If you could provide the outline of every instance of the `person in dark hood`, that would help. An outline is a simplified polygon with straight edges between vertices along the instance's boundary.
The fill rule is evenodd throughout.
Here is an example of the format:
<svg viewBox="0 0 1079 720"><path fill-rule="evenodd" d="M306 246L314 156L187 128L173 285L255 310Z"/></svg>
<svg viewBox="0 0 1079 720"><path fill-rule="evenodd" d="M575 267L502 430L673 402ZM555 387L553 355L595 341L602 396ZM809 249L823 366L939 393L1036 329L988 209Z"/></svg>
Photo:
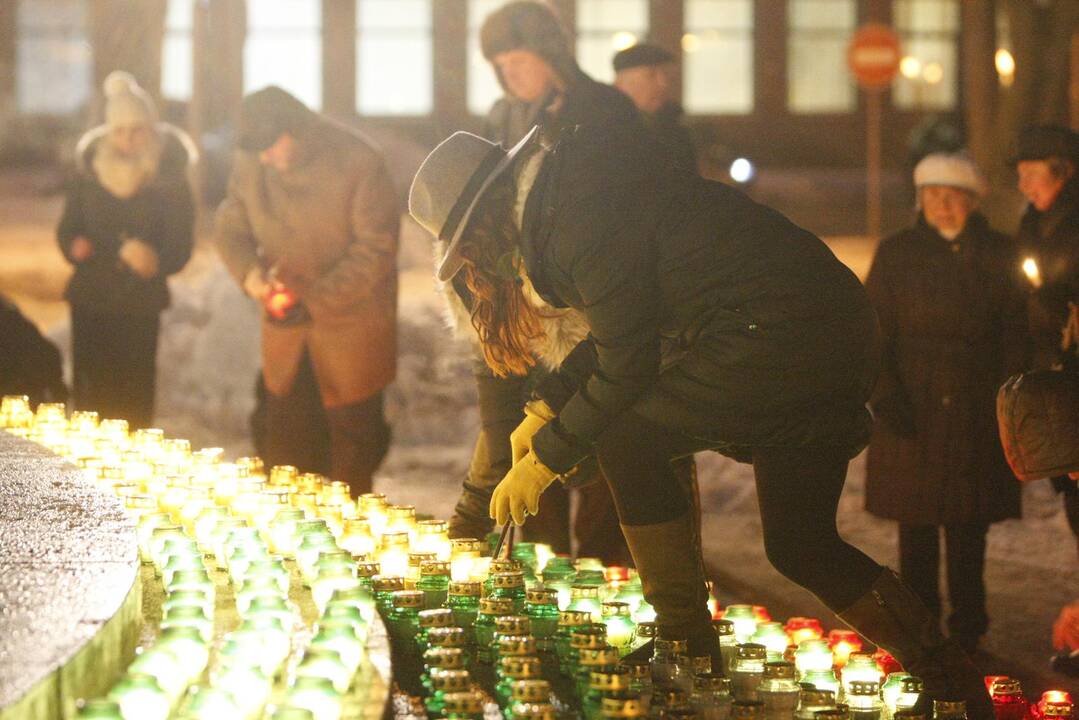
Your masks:
<svg viewBox="0 0 1079 720"><path fill-rule="evenodd" d="M508 152L477 136L459 132L444 141L426 159L413 181L409 204L414 219L448 245L437 276L445 282L460 275L478 292L472 305L489 367L500 373L530 362L527 342L536 332L534 313L516 297L517 281L525 278L549 306L574 308L586 318L591 333L563 361L556 376L567 399L538 391L535 401L549 420L515 430L515 462L492 496L490 514L497 522L522 524L557 478L571 478L587 456L596 456L613 495L626 538L662 637L685 638L690 655L719 657L687 496L679 486L671 460L713 449L754 466L766 554L779 571L811 592L924 681L930 698L965 700L973 718L993 716L982 677L956 642L944 639L931 612L897 576L839 537L835 517L849 461L866 446L871 426L865 404L876 379L879 357L877 317L860 282L814 235L723 183L708 181L674 165L654 143L613 127L583 127L565 134L543 160L516 225L518 163L535 157L533 135Z"/></svg>
<svg viewBox="0 0 1079 720"><path fill-rule="evenodd" d="M951 613L946 621L951 635L972 651L989 627L984 572L986 537L991 523L1020 516L1020 493L1002 455L993 408L996 390L1007 377L1026 368L1027 344L1023 281L1012 239L991 229L976 207L986 186L975 164L962 153L936 153L926 156L913 171L920 213L914 226L882 241L867 279L867 291L880 320L884 342L882 370L871 405L877 418L867 460L866 509L880 517L898 522L899 573L933 613L940 614L940 534L943 529Z"/></svg>
<svg viewBox="0 0 1079 720"><path fill-rule="evenodd" d="M485 19L480 32L481 48L506 92L489 113L484 135L508 148L516 143L535 125L540 125L545 143L554 144L564 128L578 126L640 126L639 118L630 100L610 86L592 80L580 69L572 55L569 39L552 8L543 2L521 1L507 3ZM525 417L523 410L531 388L540 382L588 332L587 323L574 310L540 307L545 331L530 348L537 364L504 377L496 377L482 361L477 359L475 375L479 394L481 429L458 504L450 521L450 537L481 537L493 527L486 511L492 490L511 465L510 433ZM597 482L579 488L577 520L573 528L580 555L601 557L607 564L623 564L629 559L606 484ZM549 493L526 533L529 540L550 544L557 552L570 553L570 497L561 487ZM471 291L459 277L444 286L451 324L478 344L470 313ZM524 170L521 187L529 187L535 172ZM534 294L532 299L542 306L544 301Z"/></svg>
<svg viewBox="0 0 1079 720"><path fill-rule="evenodd" d="M684 113L681 105L671 98L671 86L676 56L655 44L639 43L616 53L612 62L616 74L614 86L628 96L635 104L647 129L668 152L677 164L693 172L697 171L696 151L690 132L680 121Z"/></svg>
<svg viewBox="0 0 1079 720"><path fill-rule="evenodd" d="M68 189L57 238L63 254L76 270L64 293L71 307L74 403L78 409L99 412L102 417L126 419L133 427L149 427L153 418L159 315L170 303L166 278L182 269L191 255L196 208L186 172L197 156L193 143L179 128L159 122L152 99L127 72L116 71L104 80L106 124L84 134L77 147L78 173Z"/></svg>

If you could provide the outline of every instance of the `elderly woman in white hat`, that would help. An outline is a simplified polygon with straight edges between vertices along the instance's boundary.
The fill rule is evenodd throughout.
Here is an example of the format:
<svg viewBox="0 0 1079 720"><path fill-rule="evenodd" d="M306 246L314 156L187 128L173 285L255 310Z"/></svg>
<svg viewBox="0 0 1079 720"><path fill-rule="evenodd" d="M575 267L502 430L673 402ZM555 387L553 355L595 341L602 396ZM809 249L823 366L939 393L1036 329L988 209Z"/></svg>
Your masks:
<svg viewBox="0 0 1079 720"><path fill-rule="evenodd" d="M914 226L882 241L867 279L867 288L880 320L884 338L882 371L870 403L876 419L868 457L866 507L872 514L898 522L900 575L936 615L942 611L939 587L940 535L944 537L951 613L946 621L951 635L968 650L973 650L989 627L983 572L987 531L991 523L1020 516L1020 491L1005 462L995 422L994 400L997 388L1010 375L1025 368L1027 346L1020 264L1010 238L991 229L976 207L986 191L982 176L967 155L936 153L925 157L914 170L919 212Z"/></svg>
<svg viewBox="0 0 1079 720"><path fill-rule="evenodd" d="M614 128L579 128L563 135L551 150L529 137L508 153L481 138L458 132L434 150L413 180L409 212L448 246L438 274L444 282L460 273L473 295L472 316L490 368L498 374L529 362L528 341L541 331L531 293L555 307L571 307L584 314L591 332L561 363L554 389L538 388L528 418L512 436L514 465L492 494L491 517L520 524L537 508L539 496L555 479L571 477L584 458L596 456L607 480L647 599L655 608L660 637L688 639L689 654L718 656L688 500L679 487L671 462L697 451L714 450L753 465L767 556L779 571L811 592L867 637L889 650L939 699L966 699L975 718L991 714L982 678L959 648L943 638L934 618L894 574L842 539L836 529L835 515L849 460L863 448L869 436L867 401L878 367L876 320L862 286L818 238L730 187L703 179L672 163L644 137ZM542 164L530 188L523 172L537 156Z"/></svg>
<svg viewBox="0 0 1079 720"><path fill-rule="evenodd" d="M75 271L64 294L71 307L74 401L78 408L129 421L134 428L152 424L159 315L170 304L166 277L179 271L190 257L196 209L186 171L198 156L190 139L178 128L158 120L153 100L129 73L116 70L105 80L105 124L86 132L76 149L78 172L69 185L63 214L57 230L58 244Z"/></svg>

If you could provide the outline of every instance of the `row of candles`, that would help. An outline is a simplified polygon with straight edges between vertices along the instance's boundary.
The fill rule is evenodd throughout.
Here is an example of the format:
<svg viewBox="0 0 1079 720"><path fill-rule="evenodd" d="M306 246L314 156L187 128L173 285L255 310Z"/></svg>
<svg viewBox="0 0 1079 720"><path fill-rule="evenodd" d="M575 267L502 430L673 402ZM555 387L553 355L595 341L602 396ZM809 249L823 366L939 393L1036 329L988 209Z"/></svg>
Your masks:
<svg viewBox="0 0 1079 720"><path fill-rule="evenodd" d="M64 405L43 403L34 410L23 396L6 396L0 404L0 428L46 446L79 466L100 487L117 495L135 519L140 556L160 577L166 591L161 634L153 646L141 652L106 700L87 702L80 712L86 717L257 718L269 711L272 717L340 718L349 696L372 682L372 671L365 654L366 630L376 610L370 589L391 578L390 586L416 590L434 577L447 582L486 582L493 562L478 539L449 539L445 521L418 518L413 506L391 506L381 494L352 498L347 485L278 465L267 471L256 457L226 462L220 449L193 450L187 440L167 438L160 429L130 430L123 420L100 419L92 412L67 413ZM858 634L837 628L826 634L816 618L791 618L784 624L772 621L764 607L733 604L722 610L710 597L728 670L741 660L793 662L799 680L844 697L856 681L877 682L886 709L904 705L901 668L887 653L865 654ZM624 655L643 642L655 613L642 596L639 578L628 568L604 568L597 560L557 558L545 545L520 543L514 549L530 587L543 586L557 590L559 610L586 611L606 628L608 643ZM241 625L214 646L215 571L227 577ZM289 596L293 562L320 615L313 627L307 627ZM1069 717L1072 711L1069 694L1051 690L1023 712L1038 716ZM986 681L991 693L1014 705L1023 702L1014 680L994 676ZM277 679L285 682L284 692L271 697ZM762 646L764 658L741 649Z"/></svg>

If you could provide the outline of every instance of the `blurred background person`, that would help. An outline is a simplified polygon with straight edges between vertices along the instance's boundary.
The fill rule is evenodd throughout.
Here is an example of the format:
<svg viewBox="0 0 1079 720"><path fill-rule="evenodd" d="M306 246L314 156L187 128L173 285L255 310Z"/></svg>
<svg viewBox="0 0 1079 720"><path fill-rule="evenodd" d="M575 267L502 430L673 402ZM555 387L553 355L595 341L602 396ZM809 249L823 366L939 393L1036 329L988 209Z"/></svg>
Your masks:
<svg viewBox="0 0 1079 720"><path fill-rule="evenodd" d="M943 529L950 613L946 621L951 635L968 651L974 650L989 624L983 575L987 532L991 523L1020 516L1020 492L1002 456L995 420L994 397L1002 381L1025 366L1027 348L1019 263L1009 238L991 229L976 208L986 186L977 168L964 154L930 154L915 167L914 183L918 191L919 214L914 226L882 241L867 278L867 288L878 315L883 333L882 371L871 402L876 419L867 461L866 508L875 515L898 522L899 568L902 577L931 611L941 614L939 537Z"/></svg>
<svg viewBox="0 0 1079 720"><path fill-rule="evenodd" d="M111 72L104 82L105 124L84 134L76 149L78 173L68 187L57 236L61 250L75 270L64 294L71 308L74 405L79 409L97 411L102 417L126 419L133 428L149 427L153 421L159 317L170 301L166 278L182 269L191 256L196 209L186 171L198 156L191 141L181 129L158 121L156 108L149 94L126 71Z"/></svg>
<svg viewBox="0 0 1079 720"><path fill-rule="evenodd" d="M695 146L690 131L681 121L684 114L683 107L670 95L675 75L675 58L672 53L654 44L638 43L615 54L612 62L615 72L614 86L627 95L638 109L645 127L668 152L677 164L694 172L698 169Z"/></svg>
<svg viewBox="0 0 1079 720"><path fill-rule="evenodd" d="M296 465L304 472L313 394L321 400L328 426L332 478L349 484L355 496L372 490L372 476L388 450L391 433L383 415L383 389L393 380L396 367L397 256L399 219L397 198L381 154L360 134L314 112L283 89L271 86L246 96L242 106L239 145L226 198L217 211L215 241L223 261L247 294L263 304L262 343L263 376L266 392L264 415L267 465Z"/></svg>
<svg viewBox="0 0 1079 720"><path fill-rule="evenodd" d="M1033 365L1038 368L1046 367L1066 361L1061 346L1061 331L1068 316L1068 302L1079 300L1079 182L1076 178L1076 170L1079 165L1079 133L1057 126L1038 126L1029 129L1020 137L1016 162L1019 190L1029 203L1022 218L1017 238L1025 263L1024 268L1031 282L1028 309L1034 343Z"/></svg>
<svg viewBox="0 0 1079 720"><path fill-rule="evenodd" d="M63 381L61 355L56 346L41 334L37 327L19 311L18 307L0 293L0 395L27 395L33 405L42 402L65 402L69 392Z"/></svg>
<svg viewBox="0 0 1079 720"><path fill-rule="evenodd" d="M545 3L525 0L506 4L485 19L480 32L481 48L506 94L491 108L484 131L488 139L510 148L537 124L546 145L554 145L563 129L581 125L640 125L633 104L614 88L589 78L578 66L566 34L555 12ZM497 377L477 355L475 373L479 397L481 428L461 495L449 524L452 537L482 537L494 527L487 511L492 490L512 466L510 434L526 416L523 409L533 390L589 332L586 321L574 310L551 308L532 292L530 300L542 306L538 312L544 329L533 341L532 351L538 362L525 374ZM624 564L629 557L607 486L600 480L580 489L575 531L579 555L600 557L609 564ZM525 532L530 541L550 544L558 553L570 553L570 493L561 485L545 495L538 515L530 520ZM477 341L470 315L472 293L460 275L445 288L456 326ZM525 198L533 185L540 155L530 163L522 163L518 179L518 222L523 215Z"/></svg>
<svg viewBox="0 0 1079 720"><path fill-rule="evenodd" d="M997 415L1001 440L1010 466L1019 480L1028 481L1054 476L1073 485L1079 480L1079 373L1039 370L1011 378L999 390L997 402ZM1062 608L1052 628L1052 644L1059 652L1050 662L1055 671L1079 678L1079 599ZM1067 330L1069 342L1064 351L1079 357L1079 307L1073 305Z"/></svg>
<svg viewBox="0 0 1079 720"><path fill-rule="evenodd" d="M1029 203L1021 220L1017 238L1029 281L1028 316L1034 345L1033 368L1046 368L1056 365L1066 365L1073 369L1079 368L1079 359L1062 348L1062 331L1068 316L1068 302L1079 303L1079 182L1076 178L1076 170L1079 165L1079 134L1064 127L1047 125L1029 128L1019 139L1016 166L1019 189ZM1079 544L1079 488L1065 476L1051 478L1055 489L1061 494L1068 522Z"/></svg>

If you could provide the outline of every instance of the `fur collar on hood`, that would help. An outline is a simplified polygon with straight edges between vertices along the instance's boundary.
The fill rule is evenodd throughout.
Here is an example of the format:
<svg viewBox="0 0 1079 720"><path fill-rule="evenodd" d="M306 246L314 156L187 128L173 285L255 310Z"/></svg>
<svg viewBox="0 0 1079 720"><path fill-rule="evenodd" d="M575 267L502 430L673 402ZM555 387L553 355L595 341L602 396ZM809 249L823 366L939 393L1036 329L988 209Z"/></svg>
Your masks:
<svg viewBox="0 0 1079 720"><path fill-rule="evenodd" d="M104 125L91 129L81 137L76 147L76 165L78 172L94 178L107 190L118 197L129 197L146 185L160 182L169 184L186 181L188 168L198 160L198 151L192 139L182 129L167 123L156 123L156 140L144 157L134 163L126 162L110 152L107 144L108 127Z"/></svg>
<svg viewBox="0 0 1079 720"><path fill-rule="evenodd" d="M530 302L538 308L538 318L544 334L531 342L532 352L545 368L552 371L557 369L569 353L588 336L589 330L587 321L581 313L572 309L557 309L546 304L532 288L531 283L526 281L522 288ZM451 282L439 283L439 291L445 301L444 316L447 327L453 330L455 336L479 347L478 335L472 323L471 314L459 294L455 291ZM435 241L435 263L439 263L445 252L445 244L441 241Z"/></svg>

